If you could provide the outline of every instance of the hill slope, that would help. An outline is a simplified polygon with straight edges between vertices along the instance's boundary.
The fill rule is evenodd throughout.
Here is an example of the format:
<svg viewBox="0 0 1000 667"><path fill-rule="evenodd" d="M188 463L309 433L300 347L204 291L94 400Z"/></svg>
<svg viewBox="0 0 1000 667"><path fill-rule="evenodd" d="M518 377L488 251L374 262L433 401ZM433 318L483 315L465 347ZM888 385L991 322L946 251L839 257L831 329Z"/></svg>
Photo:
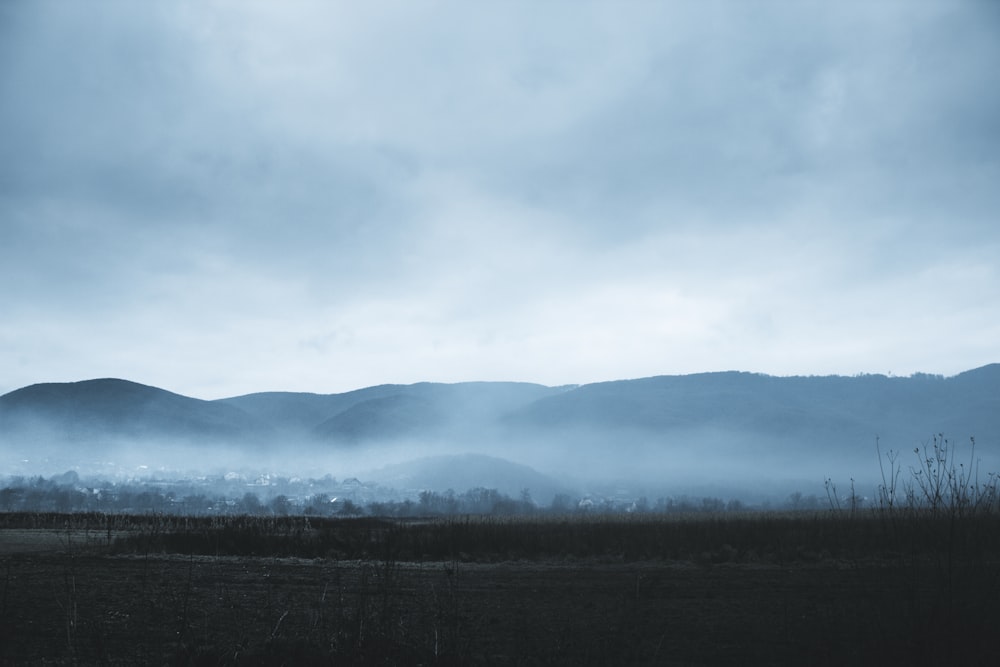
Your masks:
<svg viewBox="0 0 1000 667"><path fill-rule="evenodd" d="M593 433L612 431L664 432L709 428L773 437L827 440L831 437L882 436L907 438L916 435L927 437L942 430L960 437L974 435L993 440L1000 439L1000 365L993 365L948 378L921 374L906 378L869 375L853 377L780 377L738 372L667 376L584 385L572 391L541 399L507 416L506 425L517 431L587 430Z"/></svg>
<svg viewBox="0 0 1000 667"><path fill-rule="evenodd" d="M233 445L283 458L295 453L302 461L323 453L341 461L349 451L367 452L388 464L388 445L397 444L411 456L418 454L477 451L531 464L541 470L581 474L584 470L624 476L638 470L653 476L693 469L728 466L734 475L757 475L763 470L810 468L830 473L834 463L870 467L877 435L886 447L906 451L942 432L956 442L976 436L978 452L1000 462L1000 363L945 378L938 376L777 377L739 372L654 377L567 387L551 387L522 383L483 383L383 385L330 395L275 392L204 401L124 380L106 379L34 385L0 396L0 439L7 453L48 441L85 443L96 450L106 442L182 441L204 449L216 444Z"/></svg>
<svg viewBox="0 0 1000 667"><path fill-rule="evenodd" d="M425 457L391 465L362 474L364 478L395 489L404 490L429 490L442 493L452 490L459 492L472 488L494 489L513 498L519 498L523 492L529 492L535 501L548 504L557 493L565 492L565 488L555 480L529 467L495 457L471 454Z"/></svg>
<svg viewBox="0 0 1000 667"><path fill-rule="evenodd" d="M269 427L238 408L221 403L190 398L161 389L119 379L97 379L70 383L47 383L28 386L0 397L0 429L7 434L42 431L49 437L61 437L74 441L101 438L162 438L192 440L208 438L230 442L243 441L256 441L267 436Z"/></svg>

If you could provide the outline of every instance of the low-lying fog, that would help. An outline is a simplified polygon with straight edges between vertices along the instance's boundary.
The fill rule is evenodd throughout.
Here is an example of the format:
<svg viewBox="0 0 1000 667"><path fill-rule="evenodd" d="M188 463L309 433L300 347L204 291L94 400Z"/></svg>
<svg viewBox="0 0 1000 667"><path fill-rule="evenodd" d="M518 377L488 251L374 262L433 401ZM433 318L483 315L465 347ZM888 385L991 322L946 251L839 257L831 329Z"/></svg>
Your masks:
<svg viewBox="0 0 1000 667"><path fill-rule="evenodd" d="M378 489L385 498L416 497L420 491L459 492L481 487L516 496L526 489L536 504L547 507L558 494L575 499L615 496L619 498L710 497L755 504L781 504L794 492L826 498L825 479L831 479L845 491L853 478L860 495L874 496L879 474L874 439L838 451L816 452L805 446L796 452L795 443L770 443L706 429L665 434L661 439L626 431L600 434L593 432L514 441L489 438L461 441L399 439L336 447L307 440L278 442L244 448L232 444L109 438L65 443L26 435L5 447L0 464L7 477L55 476L73 470L84 480L123 482L229 479L244 480L247 488L259 494L262 478L302 480L354 479ZM901 459L909 465L918 463L912 455Z"/></svg>
<svg viewBox="0 0 1000 667"><path fill-rule="evenodd" d="M756 504L782 502L795 493L826 498L828 479L844 494L853 486L859 495L873 497L882 474L876 441L885 466L892 451L904 477L921 465L938 432L947 435L950 461L986 474L1000 469L1000 364L953 376L784 378L737 372L648 378L559 388L519 383L380 385L342 394L265 393L206 402L124 380L107 379L32 386L0 396L0 476L58 476L70 470L82 480L134 481L225 480L226 493L270 487L260 480L298 480L294 494L310 492L308 481L329 480L354 480L365 487L364 498L416 498L421 492L460 493L476 488L491 489L544 506L556 499L616 498L615 503L687 496L719 498ZM968 436L977 436L974 451Z"/></svg>

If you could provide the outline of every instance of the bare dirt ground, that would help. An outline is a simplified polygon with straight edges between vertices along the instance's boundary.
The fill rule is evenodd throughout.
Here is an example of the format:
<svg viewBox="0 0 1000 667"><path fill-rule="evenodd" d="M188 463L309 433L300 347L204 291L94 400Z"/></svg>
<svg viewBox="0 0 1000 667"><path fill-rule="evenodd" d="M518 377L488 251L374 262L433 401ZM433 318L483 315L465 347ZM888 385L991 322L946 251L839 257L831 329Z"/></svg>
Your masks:
<svg viewBox="0 0 1000 667"><path fill-rule="evenodd" d="M985 664L996 616L971 615L982 622L953 624L955 610L913 581L913 600L900 599L900 574L884 564L827 561L784 566L728 563L702 565L683 562L546 561L404 563L318 559L140 555L118 556L61 548L46 552L8 553L0 558L0 661L5 664L470 664L496 665L579 664L721 665L726 664ZM4 535L8 552L29 541L23 534Z"/></svg>
<svg viewBox="0 0 1000 667"><path fill-rule="evenodd" d="M304 528L303 520L205 519L27 514L8 517L0 532L0 665L181 664L204 665L846 665L997 665L996 628L1000 626L1000 554L995 547L998 524L991 516L965 523L920 519L888 523L824 517L642 522L606 519L535 522L476 520L392 523L381 520L333 521Z"/></svg>

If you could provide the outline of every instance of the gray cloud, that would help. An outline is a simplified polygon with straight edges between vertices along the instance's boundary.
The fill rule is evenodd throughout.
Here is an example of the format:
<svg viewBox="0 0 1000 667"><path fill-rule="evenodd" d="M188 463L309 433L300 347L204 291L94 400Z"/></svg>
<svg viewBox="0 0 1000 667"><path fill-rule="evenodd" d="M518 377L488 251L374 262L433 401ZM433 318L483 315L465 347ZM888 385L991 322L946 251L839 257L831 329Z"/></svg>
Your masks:
<svg viewBox="0 0 1000 667"><path fill-rule="evenodd" d="M0 391L41 380L118 375L202 396L275 388L331 391L388 381L514 379L559 383L726 368L782 373L955 371L996 360L1000 285L997 274L1000 134L999 13L992 3L543 3L268 3L103 1L90 3L12 2L0 10L0 277L4 281Z"/></svg>

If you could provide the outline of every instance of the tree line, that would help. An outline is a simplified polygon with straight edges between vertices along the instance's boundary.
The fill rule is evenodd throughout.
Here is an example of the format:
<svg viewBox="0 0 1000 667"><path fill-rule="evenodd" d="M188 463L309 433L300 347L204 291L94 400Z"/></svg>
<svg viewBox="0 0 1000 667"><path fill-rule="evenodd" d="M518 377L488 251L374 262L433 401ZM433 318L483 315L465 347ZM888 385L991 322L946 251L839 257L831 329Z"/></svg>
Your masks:
<svg viewBox="0 0 1000 667"><path fill-rule="evenodd" d="M536 502L526 488L515 498L494 488L477 487L461 492L423 490L411 498L373 493L371 489L345 494L327 490L319 491L314 484L278 484L259 490L247 490L247 484L216 486L193 482L82 482L76 472L71 471L54 477L10 478L0 490L0 512L98 512L122 514L156 513L195 516L249 515L254 516L341 516L426 517L466 515L525 516L542 514L593 513L678 514L742 512L760 508L748 506L743 500L712 497L662 497L651 501L644 497L635 498L575 497L561 492L545 504ZM785 509L821 509L815 496L805 497L797 491L783 504ZM325 488L338 488L333 479Z"/></svg>

